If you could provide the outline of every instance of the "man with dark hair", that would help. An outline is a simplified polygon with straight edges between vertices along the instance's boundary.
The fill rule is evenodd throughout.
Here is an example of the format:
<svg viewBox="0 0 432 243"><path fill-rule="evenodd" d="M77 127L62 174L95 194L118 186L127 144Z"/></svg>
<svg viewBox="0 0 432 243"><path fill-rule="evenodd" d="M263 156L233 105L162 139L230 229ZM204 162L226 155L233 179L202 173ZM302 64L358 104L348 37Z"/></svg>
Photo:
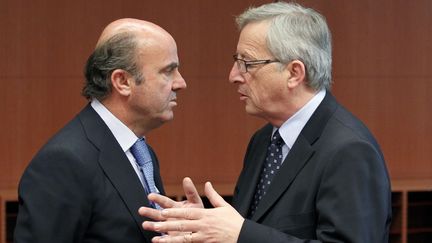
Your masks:
<svg viewBox="0 0 432 243"><path fill-rule="evenodd" d="M232 206L225 202L207 182L204 192L215 208L209 209L194 208L184 209L173 208L176 204L160 195L150 194L149 198L167 209L160 211L144 208L140 209L141 214L160 221L171 219L165 222L144 222L143 228L160 232L182 231L188 233L181 235L167 235L155 237L152 242L215 242L228 243L327 242L380 243L387 242L391 217L390 183L383 156L377 142L364 124L337 102L330 92L331 78L331 36L324 17L315 11L293 3L275 2L247 10L237 18L240 33L233 65L229 77L230 82L237 85L241 101L245 102L246 113L265 119L269 123L253 134L246 152L243 169L235 187Z"/></svg>
<svg viewBox="0 0 432 243"><path fill-rule="evenodd" d="M15 234L15 243L66 243L70 242L129 243L151 242L151 238L157 234L142 229L141 224L143 218L136 212L142 204L156 208L160 206L148 201L146 195L151 192L164 194L164 190L159 171L159 163L153 150L146 144L144 137L148 132L173 119L173 108L177 105L176 92L187 87L178 69L179 63L176 44L172 36L160 27L152 23L135 19L120 19L108 25L103 32L93 53L89 58L85 70L86 82L82 93L90 102L81 112L52 138L48 142L35 156L22 176L19 186L19 210Z"/></svg>

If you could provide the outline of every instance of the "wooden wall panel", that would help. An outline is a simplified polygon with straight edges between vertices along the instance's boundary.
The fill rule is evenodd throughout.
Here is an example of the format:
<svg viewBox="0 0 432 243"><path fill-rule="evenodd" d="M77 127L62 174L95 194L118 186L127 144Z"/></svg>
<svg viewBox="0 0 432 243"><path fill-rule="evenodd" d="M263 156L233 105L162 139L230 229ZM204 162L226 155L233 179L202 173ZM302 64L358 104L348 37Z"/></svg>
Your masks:
<svg viewBox="0 0 432 243"><path fill-rule="evenodd" d="M250 136L264 121L245 115L243 103L239 101L235 86L228 83L228 73L232 65L231 56L235 50L238 34L234 24L233 17L251 4L258 5L270 1L248 0L230 1L226 0L210 1L193 0L151 1L78 0L72 1L41 0L35 1L13 0L0 0L0 56L0 82L2 86L0 109L2 133L0 137L0 188L16 188L19 177L33 155L49 138L81 109L86 102L79 94L83 83L82 72L83 66L104 26L115 19L123 17L135 17L155 22L169 31L177 41L182 73L188 84L187 90L178 94L179 104L175 111L175 120L149 134L149 138L161 161L164 180L169 184L178 184L183 176L190 176L199 183L209 180L221 183L234 183L242 165L243 155ZM304 0L299 2L317 9L326 16L333 34L334 58L334 93L339 100L366 123L377 137L383 149L392 178L432 178L432 148L427 138L432 136L430 107L432 73L430 65L432 50L432 32L428 24L432 22L432 1L426 0L408 1L397 0L367 1L345 0L323 1Z"/></svg>
<svg viewBox="0 0 432 243"><path fill-rule="evenodd" d="M388 0L384 1L336 1L338 7L322 10L327 17L333 31L334 47L334 92L341 102L362 119L370 128L376 136L382 147L392 179L432 178L432 172L431 145L427 138L432 136L432 113L430 113L432 85L431 55L432 51L432 30L429 26L432 20L432 1L425 0L413 1L399 1Z"/></svg>

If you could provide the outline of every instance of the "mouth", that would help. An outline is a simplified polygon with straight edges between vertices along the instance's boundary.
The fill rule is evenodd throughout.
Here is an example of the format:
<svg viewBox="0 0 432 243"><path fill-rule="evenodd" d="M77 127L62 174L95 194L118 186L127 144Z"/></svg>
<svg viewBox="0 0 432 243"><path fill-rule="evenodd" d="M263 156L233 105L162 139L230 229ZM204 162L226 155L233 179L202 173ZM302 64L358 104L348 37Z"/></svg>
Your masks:
<svg viewBox="0 0 432 243"><path fill-rule="evenodd" d="M245 92L243 92L239 90L238 89L238 93L240 94L240 100L243 100L248 98L249 97L245 94L243 93Z"/></svg>
<svg viewBox="0 0 432 243"><path fill-rule="evenodd" d="M172 98L169 102L170 103L174 104L172 105L177 105L177 99L176 98Z"/></svg>

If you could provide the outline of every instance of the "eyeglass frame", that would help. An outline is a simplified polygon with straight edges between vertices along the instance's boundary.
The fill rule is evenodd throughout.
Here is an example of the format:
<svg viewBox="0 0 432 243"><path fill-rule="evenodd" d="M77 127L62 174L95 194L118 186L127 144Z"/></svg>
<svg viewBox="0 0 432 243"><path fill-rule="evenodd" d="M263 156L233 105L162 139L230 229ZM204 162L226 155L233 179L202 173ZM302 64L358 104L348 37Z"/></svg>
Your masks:
<svg viewBox="0 0 432 243"><path fill-rule="evenodd" d="M233 57L235 63L236 61L237 66L241 73L247 73L248 73L248 67L252 66L272 63L276 62L280 62L279 60L275 59L256 60L247 61L238 57L238 54L234 54ZM242 70L240 62L243 62L244 70L245 68L244 72Z"/></svg>

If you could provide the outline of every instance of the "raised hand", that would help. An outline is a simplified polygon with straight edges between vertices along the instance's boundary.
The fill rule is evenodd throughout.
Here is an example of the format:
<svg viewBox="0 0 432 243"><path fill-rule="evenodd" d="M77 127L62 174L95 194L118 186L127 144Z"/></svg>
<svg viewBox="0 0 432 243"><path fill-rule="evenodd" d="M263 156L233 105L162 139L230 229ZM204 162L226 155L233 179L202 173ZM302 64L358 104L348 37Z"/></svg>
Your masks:
<svg viewBox="0 0 432 243"><path fill-rule="evenodd" d="M204 208L201 198L198 193L197 190L192 181L189 177L183 178L183 188L186 198L186 200L178 202L173 200L170 198L159 194L153 193L149 194L148 197L149 200L155 202L163 208L188 208L192 207L199 208ZM141 207L139 210L139 214L157 221L165 220L165 218L161 217L160 212L162 211L151 208L145 207Z"/></svg>
<svg viewBox="0 0 432 243"><path fill-rule="evenodd" d="M163 208L204 208L201 198L198 193L196 188L189 177L184 178L182 183L184 192L186 197L186 200L178 202L173 200L170 198L159 194L153 193L149 194L148 197L149 200L155 202ZM161 215L161 211L153 208L145 207L141 207L138 211L140 215L151 219L157 221L168 221L173 219L166 218ZM165 232L171 235L183 235L191 232L184 232L180 231Z"/></svg>
<svg viewBox="0 0 432 243"><path fill-rule="evenodd" d="M185 234L171 234L155 237L151 241L155 243L180 242L180 243L189 242L197 243L202 242L214 242L233 243L237 241L244 219L240 214L217 193L208 181L205 185L205 194L211 203L215 208L210 209L186 207L180 208L168 208L161 211L157 217L160 222L151 222L147 221L143 223L143 229L159 232L189 232ZM170 220L164 221L169 218Z"/></svg>

